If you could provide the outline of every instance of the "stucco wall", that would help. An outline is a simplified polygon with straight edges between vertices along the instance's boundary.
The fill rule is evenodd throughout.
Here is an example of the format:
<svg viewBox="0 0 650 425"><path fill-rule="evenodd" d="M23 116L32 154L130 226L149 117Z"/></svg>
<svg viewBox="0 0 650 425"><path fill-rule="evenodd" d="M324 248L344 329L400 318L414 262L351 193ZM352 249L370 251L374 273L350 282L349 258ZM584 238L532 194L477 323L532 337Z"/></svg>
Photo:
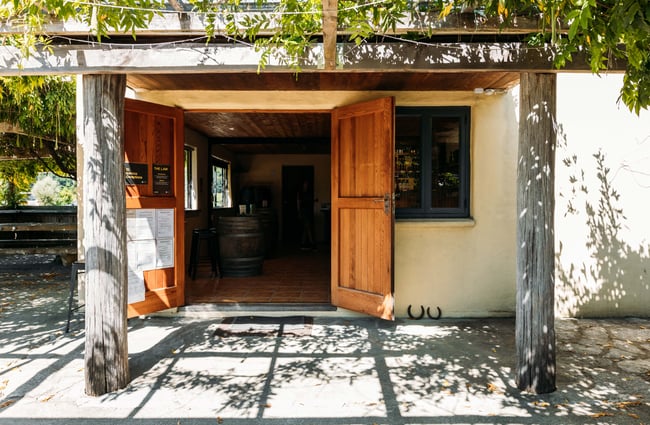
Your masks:
<svg viewBox="0 0 650 425"><path fill-rule="evenodd" d="M281 93L231 92L226 96L207 93L191 93L190 104L210 109L307 109L326 110L339 106L389 95L395 96L397 106L470 106L472 110L471 119L471 220L435 220L397 221L395 231L395 282L396 316L405 317L408 305L430 307L434 312L437 305L442 309L444 317L471 317L513 315L515 299L515 264L514 255L515 233L515 182L517 139L517 110L516 97L510 92L490 96L464 92L400 92L396 93L343 91L345 92L309 92ZM237 177L240 184L274 182L274 198L280 195L278 181L282 161L287 165L311 165L299 157L270 158L264 155L251 156L246 172ZM163 103L178 102L180 94L171 92L169 98L160 92L146 93L147 100ZM317 183L324 180L317 176L329 167L329 158L316 160ZM316 188L319 199L330 199L324 188Z"/></svg>
<svg viewBox="0 0 650 425"><path fill-rule="evenodd" d="M408 306L440 307L445 317L471 317L513 315L515 302L515 198L518 110L518 87L507 93L490 96L456 92L253 92L201 93L151 92L141 95L143 99L164 104L177 104L180 98L186 107L224 109L309 109L322 110L388 95L395 95L397 106L436 106L467 105L472 107L471 154L471 220L440 220L397 221L395 237L395 283L396 315L404 317ZM616 104L621 76L599 78L586 74L559 74L558 79L558 120L562 129L556 164L556 310L558 315L593 317L603 316L650 315L650 181L650 115L644 110L639 118ZM251 157L250 171L240 176L244 183L273 181L274 197L280 196L278 183L280 162L297 165L308 165L305 158L270 158L260 155ZM323 173L329 161L319 159L316 173ZM317 189L319 198L330 200L323 188Z"/></svg>
<svg viewBox="0 0 650 425"><path fill-rule="evenodd" d="M638 117L617 103L622 76L612 75L600 77L564 74L558 77L558 121L562 126L562 136L557 150L556 179L556 314L562 316L593 317L632 316L650 316L650 113L644 110Z"/></svg>
<svg viewBox="0 0 650 425"><path fill-rule="evenodd" d="M411 304L414 313L418 313L421 306L430 307L433 315L437 306L441 308L444 317L510 316L514 314L515 296L515 192L517 135L515 99L511 93L492 96L474 96L466 101L472 106L471 155L471 189L470 212L472 218L468 220L437 220L397 221L395 240L395 295L397 316L406 316L406 310Z"/></svg>

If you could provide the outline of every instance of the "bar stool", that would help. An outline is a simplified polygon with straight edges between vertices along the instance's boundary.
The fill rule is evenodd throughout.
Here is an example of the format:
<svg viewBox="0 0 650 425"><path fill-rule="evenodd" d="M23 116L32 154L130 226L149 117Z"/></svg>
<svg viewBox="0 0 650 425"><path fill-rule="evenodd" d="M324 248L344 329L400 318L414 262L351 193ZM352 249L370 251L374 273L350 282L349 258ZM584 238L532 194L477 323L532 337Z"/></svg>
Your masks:
<svg viewBox="0 0 650 425"><path fill-rule="evenodd" d="M218 270L218 259L217 232L215 228L211 228L207 229L193 229L192 234L190 261L188 272L192 279L194 281L200 258L201 241L207 241L207 246L211 263L212 277L216 276L220 278L220 274Z"/></svg>
<svg viewBox="0 0 650 425"><path fill-rule="evenodd" d="M71 266L71 276L69 286L68 312L66 328L65 329L65 333L69 333L70 328L70 324L72 316L72 312L81 308L84 306L83 304L73 307L73 303L74 293L77 286L77 281L78 273L81 271L85 272L85 262L73 262Z"/></svg>

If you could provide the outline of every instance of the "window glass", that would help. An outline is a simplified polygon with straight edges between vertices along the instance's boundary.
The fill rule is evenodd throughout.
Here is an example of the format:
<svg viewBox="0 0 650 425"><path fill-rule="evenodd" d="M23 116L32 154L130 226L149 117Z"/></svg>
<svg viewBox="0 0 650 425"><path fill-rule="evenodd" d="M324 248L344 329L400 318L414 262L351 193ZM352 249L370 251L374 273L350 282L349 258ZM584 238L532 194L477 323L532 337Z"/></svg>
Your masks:
<svg viewBox="0 0 650 425"><path fill-rule="evenodd" d="M395 174L396 182L395 186L396 200L396 208L421 208L421 146L422 134L421 123L422 121L421 116L415 115L413 116L398 116L396 119L396 161Z"/></svg>
<svg viewBox="0 0 650 425"><path fill-rule="evenodd" d="M460 152L460 125L458 117L440 117L432 119L432 171L431 208L459 207L460 177L460 164L459 160Z"/></svg>
<svg viewBox="0 0 650 425"><path fill-rule="evenodd" d="M469 216L469 185L470 177L469 154L469 145L470 107L402 107L396 109L395 139L396 143L395 162L395 178L396 218L448 218Z"/></svg>
<svg viewBox="0 0 650 425"><path fill-rule="evenodd" d="M215 158L213 158L211 168L211 204L212 208L227 208L231 206L230 201L229 174L229 163L225 161Z"/></svg>
<svg viewBox="0 0 650 425"><path fill-rule="evenodd" d="M185 147L184 150L184 209L189 210L196 209L196 192L195 188L194 163L195 159L194 158L195 152L193 148L189 147Z"/></svg>

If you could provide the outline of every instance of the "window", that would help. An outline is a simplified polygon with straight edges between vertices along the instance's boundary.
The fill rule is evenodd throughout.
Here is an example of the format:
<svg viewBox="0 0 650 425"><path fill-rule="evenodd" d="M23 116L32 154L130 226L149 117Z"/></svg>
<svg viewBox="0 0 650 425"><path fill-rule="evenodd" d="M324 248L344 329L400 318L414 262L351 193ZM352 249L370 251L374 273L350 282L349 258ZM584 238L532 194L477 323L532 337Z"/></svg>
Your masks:
<svg viewBox="0 0 650 425"><path fill-rule="evenodd" d="M396 140L395 169L396 218L457 218L469 216L469 145L470 107L434 107L428 108L402 107L396 109L396 121L395 136Z"/></svg>
<svg viewBox="0 0 650 425"><path fill-rule="evenodd" d="M196 185L196 178L197 174L196 169L196 151L194 148L186 146L184 150L184 206L185 210L194 210L198 209Z"/></svg>
<svg viewBox="0 0 650 425"><path fill-rule="evenodd" d="M229 184L229 163L216 157L212 157L211 162L211 208L229 208L231 204Z"/></svg>

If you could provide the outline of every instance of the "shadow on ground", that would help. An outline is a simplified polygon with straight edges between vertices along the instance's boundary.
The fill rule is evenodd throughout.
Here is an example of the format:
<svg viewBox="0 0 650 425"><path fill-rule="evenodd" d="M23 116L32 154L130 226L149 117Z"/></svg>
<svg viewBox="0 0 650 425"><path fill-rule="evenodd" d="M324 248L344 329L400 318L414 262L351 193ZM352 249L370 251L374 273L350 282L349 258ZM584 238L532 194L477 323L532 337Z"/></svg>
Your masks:
<svg viewBox="0 0 650 425"><path fill-rule="evenodd" d="M95 398L84 396L83 343L83 317L76 317L69 335L63 332L67 315L68 275L61 269L23 273L18 271L0 272L0 424L113 424L122 423L146 425L229 424L516 424L559 423L644 424L650 416L650 319L558 320L558 391L549 395L521 394L512 383L514 355L514 320L433 320L388 322L372 319L315 318L308 335L260 336L214 335L221 319L201 320L164 317L130 319L129 324L129 347L132 382L121 391Z"/></svg>

